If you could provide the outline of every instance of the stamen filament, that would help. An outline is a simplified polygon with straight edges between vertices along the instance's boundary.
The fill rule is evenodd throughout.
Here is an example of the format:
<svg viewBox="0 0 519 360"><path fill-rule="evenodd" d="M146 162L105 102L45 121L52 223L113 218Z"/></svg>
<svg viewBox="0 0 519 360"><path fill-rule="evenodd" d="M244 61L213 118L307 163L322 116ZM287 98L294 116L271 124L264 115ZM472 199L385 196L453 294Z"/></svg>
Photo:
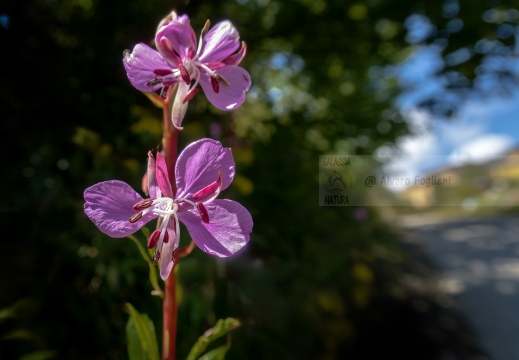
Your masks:
<svg viewBox="0 0 519 360"><path fill-rule="evenodd" d="M197 50L195 59L196 57L197 59L200 54L203 43L203 38L206 34L208 31L210 26L210 22L208 18L201 32Z"/></svg>
<svg viewBox="0 0 519 360"><path fill-rule="evenodd" d="M196 203L190 200L183 198L176 198L175 201L183 201L188 203L194 207L196 207Z"/></svg>
<svg viewBox="0 0 519 360"><path fill-rule="evenodd" d="M196 65L201 68L208 73L211 77L216 78L216 74L208 67L204 64L200 62L198 62L197 60Z"/></svg>
<svg viewBox="0 0 519 360"><path fill-rule="evenodd" d="M155 215L164 216L164 217L174 215L176 211L170 210L154 209L153 212Z"/></svg>

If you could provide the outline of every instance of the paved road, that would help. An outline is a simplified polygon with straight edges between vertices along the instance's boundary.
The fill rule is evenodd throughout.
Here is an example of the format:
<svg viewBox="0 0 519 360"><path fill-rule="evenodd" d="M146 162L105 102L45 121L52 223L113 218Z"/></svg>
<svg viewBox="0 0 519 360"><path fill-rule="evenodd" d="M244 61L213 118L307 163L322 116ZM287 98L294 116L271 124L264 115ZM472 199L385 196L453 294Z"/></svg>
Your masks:
<svg viewBox="0 0 519 360"><path fill-rule="evenodd" d="M405 227L412 237L422 245L423 250L440 271L439 287L450 294L473 327L481 346L488 355L490 360L519 360L519 216L502 216L502 217L445 222L432 224L413 224Z"/></svg>

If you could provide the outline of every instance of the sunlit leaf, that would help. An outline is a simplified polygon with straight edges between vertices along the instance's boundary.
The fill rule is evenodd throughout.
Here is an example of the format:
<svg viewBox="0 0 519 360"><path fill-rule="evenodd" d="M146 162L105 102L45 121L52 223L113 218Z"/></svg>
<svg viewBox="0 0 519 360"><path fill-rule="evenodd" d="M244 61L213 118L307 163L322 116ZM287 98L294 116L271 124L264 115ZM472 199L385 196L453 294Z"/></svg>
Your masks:
<svg viewBox="0 0 519 360"><path fill-rule="evenodd" d="M38 351L27 354L22 356L19 360L44 360L51 359L56 357L56 351L45 350L43 351Z"/></svg>
<svg viewBox="0 0 519 360"><path fill-rule="evenodd" d="M208 352L202 356L197 359L200 360L221 360L225 359L225 356L230 347L231 346L225 345L223 345Z"/></svg>
<svg viewBox="0 0 519 360"><path fill-rule="evenodd" d="M153 323L146 314L140 314L131 304L126 303L127 310L130 312L130 318L126 328L128 340L128 350L130 359L158 360L160 359L157 340ZM134 344L135 340L139 342L139 345ZM134 336L133 328L138 336ZM142 356L143 352L145 356ZM130 323L131 320L133 324Z"/></svg>
<svg viewBox="0 0 519 360"><path fill-rule="evenodd" d="M191 350L190 354L188 356L187 360L194 360L198 358L206 349L210 343L219 338L225 335L234 329L241 325L237 319L231 318L226 319L220 319L213 328L206 331L203 336L200 337ZM220 359L217 356L216 359Z"/></svg>

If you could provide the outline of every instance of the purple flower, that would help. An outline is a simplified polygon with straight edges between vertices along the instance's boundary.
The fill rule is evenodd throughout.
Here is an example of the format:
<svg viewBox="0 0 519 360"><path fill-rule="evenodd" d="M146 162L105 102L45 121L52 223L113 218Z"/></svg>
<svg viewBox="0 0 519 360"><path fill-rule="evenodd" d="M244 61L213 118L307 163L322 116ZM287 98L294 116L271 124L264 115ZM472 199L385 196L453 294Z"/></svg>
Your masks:
<svg viewBox="0 0 519 360"><path fill-rule="evenodd" d="M168 87L178 82L179 86L173 107L173 124L180 129L181 123L187 107L187 102L195 96L198 91L197 84L201 85L209 101L217 108L223 110L231 110L240 106L245 101L245 93L249 90L251 83L250 76L246 70L238 66L246 52L246 45L243 41L240 48L239 34L236 28L228 21L219 22L213 28L209 29L210 24L208 19L201 33L200 40L197 45L196 34L191 26L188 15L179 16L174 12L159 25L155 40L158 51L143 43L137 44L131 53L126 51L123 61L129 80L136 89L143 91L155 91L161 89L161 93L164 97Z"/></svg>
<svg viewBox="0 0 519 360"><path fill-rule="evenodd" d="M147 177L148 183L149 198L144 199L125 182L114 180L98 183L86 189L84 193L85 202L84 209L86 214L102 232L113 238L122 238L135 232L152 219L159 218L158 227L148 238L148 248L156 248L153 258L155 264L160 263L160 274L163 279L167 278L178 256L179 236L179 221L184 224L196 245L205 252L220 257L231 256L248 243L253 224L252 218L247 209L237 202L225 199L214 199L232 182L235 172L235 163L230 148L223 148L220 142L210 139L201 139L187 146L178 158L175 169L175 179L178 194L174 194L169 179L164 157L158 152L155 159L149 152Z"/></svg>

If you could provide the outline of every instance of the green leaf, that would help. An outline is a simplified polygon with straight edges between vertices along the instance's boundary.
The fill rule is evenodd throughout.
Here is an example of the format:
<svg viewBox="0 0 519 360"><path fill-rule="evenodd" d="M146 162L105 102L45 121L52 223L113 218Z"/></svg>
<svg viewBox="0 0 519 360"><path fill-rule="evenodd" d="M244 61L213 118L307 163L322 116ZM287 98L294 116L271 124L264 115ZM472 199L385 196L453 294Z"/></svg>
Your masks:
<svg viewBox="0 0 519 360"><path fill-rule="evenodd" d="M127 324L126 329L127 344L128 344L127 348L129 357L129 360L149 360L141 344L135 325L135 323L132 317L130 317Z"/></svg>
<svg viewBox="0 0 519 360"><path fill-rule="evenodd" d="M23 329L16 329L3 336L2 336L1 340L37 340L38 336L34 333L29 330Z"/></svg>
<svg viewBox="0 0 519 360"><path fill-rule="evenodd" d="M206 331L203 336L200 337L191 350L190 354L188 356L187 360L196 360L206 349L209 344L215 340L225 335L232 330L241 325L237 319L231 318L226 319L220 319L213 328ZM210 354L211 352L207 354L206 355Z"/></svg>
<svg viewBox="0 0 519 360"><path fill-rule="evenodd" d="M46 360L51 359L56 357L56 351L43 350L42 351L38 351L23 355L19 360Z"/></svg>
<svg viewBox="0 0 519 360"><path fill-rule="evenodd" d="M229 345L223 345L219 347L214 349L209 352L198 358L198 360L224 360L226 354L230 347Z"/></svg>
<svg viewBox="0 0 519 360"><path fill-rule="evenodd" d="M153 323L146 314L141 314L130 304L126 302L126 307L130 313L130 317L126 329L128 344L128 348L129 358L132 360L160 360L157 340Z"/></svg>
<svg viewBox="0 0 519 360"><path fill-rule="evenodd" d="M15 315L13 309L10 307L6 307L8 308L4 308L0 309L0 321L2 321L2 320L15 317Z"/></svg>

